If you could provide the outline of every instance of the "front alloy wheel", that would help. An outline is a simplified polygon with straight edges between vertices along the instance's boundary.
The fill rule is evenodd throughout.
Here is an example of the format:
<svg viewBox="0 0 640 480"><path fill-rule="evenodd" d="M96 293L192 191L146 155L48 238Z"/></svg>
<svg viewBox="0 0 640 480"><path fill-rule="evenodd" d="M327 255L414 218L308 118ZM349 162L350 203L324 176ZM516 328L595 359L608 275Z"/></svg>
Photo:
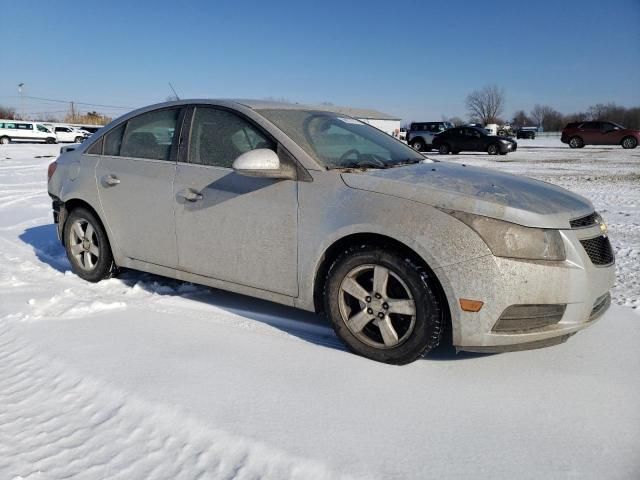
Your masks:
<svg viewBox="0 0 640 480"><path fill-rule="evenodd" d="M497 155L499 152L499 147L495 144L490 144L488 147L487 151L489 155Z"/></svg>
<svg viewBox="0 0 640 480"><path fill-rule="evenodd" d="M577 136L573 136L569 141L569 146L572 148L581 148L585 145L584 144L583 140L579 137Z"/></svg>
<svg viewBox="0 0 640 480"><path fill-rule="evenodd" d="M636 148L638 142L637 141L634 137L626 137L622 142L622 147L625 149L632 149Z"/></svg>
<svg viewBox="0 0 640 480"><path fill-rule="evenodd" d="M426 269L412 259L389 248L365 244L347 249L330 266L325 282L324 297L325 311L337 335L351 351L374 360L394 364L410 363L439 344L443 326L443 318L440 298L437 293L435 278L430 276Z"/></svg>
<svg viewBox="0 0 640 480"><path fill-rule="evenodd" d="M418 139L419 140L414 140L411 144L412 148L419 152L423 150L425 145L424 145L423 141Z"/></svg>
<svg viewBox="0 0 640 480"><path fill-rule="evenodd" d="M365 344L378 348L392 348L404 342L412 332L414 327L416 310L414 300L408 287L396 274L383 266L370 264L356 267L347 274L340 285L339 306L342 319L352 334Z"/></svg>

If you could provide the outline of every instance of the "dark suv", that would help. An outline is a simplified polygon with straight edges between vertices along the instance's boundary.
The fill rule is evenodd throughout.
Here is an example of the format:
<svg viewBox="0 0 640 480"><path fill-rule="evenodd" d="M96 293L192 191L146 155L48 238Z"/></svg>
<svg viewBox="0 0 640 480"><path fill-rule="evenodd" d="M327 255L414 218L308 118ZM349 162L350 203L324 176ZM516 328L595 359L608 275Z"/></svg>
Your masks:
<svg viewBox="0 0 640 480"><path fill-rule="evenodd" d="M430 151L432 148L433 137L438 134L454 127L454 125L450 122L440 121L438 122L414 122L410 124L406 137L407 143L418 151Z"/></svg>
<svg viewBox="0 0 640 480"><path fill-rule="evenodd" d="M631 149L636 148L640 139L640 130L628 129L612 122L604 121L589 121L585 122L577 122L569 123L562 131L561 141L568 144L572 148L581 148L587 145L620 145L626 149Z"/></svg>
<svg viewBox="0 0 640 480"><path fill-rule="evenodd" d="M463 151L488 152L491 156L499 154L504 155L517 149L517 142L510 138L492 135L488 135L485 130L475 127L456 127L439 134L434 138L433 147L438 149L440 154L456 153Z"/></svg>

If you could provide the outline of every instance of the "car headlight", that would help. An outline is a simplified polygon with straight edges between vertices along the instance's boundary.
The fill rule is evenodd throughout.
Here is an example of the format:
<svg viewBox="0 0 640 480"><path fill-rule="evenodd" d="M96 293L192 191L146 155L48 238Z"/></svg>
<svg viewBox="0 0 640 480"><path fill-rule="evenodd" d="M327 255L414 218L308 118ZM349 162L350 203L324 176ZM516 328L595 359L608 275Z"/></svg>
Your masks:
<svg viewBox="0 0 640 480"><path fill-rule="evenodd" d="M503 139L499 140L504 144L509 144L512 142L509 140Z"/></svg>
<svg viewBox="0 0 640 480"><path fill-rule="evenodd" d="M525 227L512 223L477 215L460 212L448 212L453 216L472 228L485 242L495 256L513 258L536 260L561 261L567 259L562 238L559 230Z"/></svg>

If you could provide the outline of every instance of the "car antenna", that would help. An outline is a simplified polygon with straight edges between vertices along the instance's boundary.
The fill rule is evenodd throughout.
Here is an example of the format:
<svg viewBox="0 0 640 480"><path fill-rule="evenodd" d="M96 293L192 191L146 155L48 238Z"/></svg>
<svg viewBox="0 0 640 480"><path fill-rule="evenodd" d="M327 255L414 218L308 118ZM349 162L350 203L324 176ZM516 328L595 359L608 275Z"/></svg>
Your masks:
<svg viewBox="0 0 640 480"><path fill-rule="evenodd" d="M168 83L174 95L176 100L180 100L180 99L173 86L170 81Z"/></svg>

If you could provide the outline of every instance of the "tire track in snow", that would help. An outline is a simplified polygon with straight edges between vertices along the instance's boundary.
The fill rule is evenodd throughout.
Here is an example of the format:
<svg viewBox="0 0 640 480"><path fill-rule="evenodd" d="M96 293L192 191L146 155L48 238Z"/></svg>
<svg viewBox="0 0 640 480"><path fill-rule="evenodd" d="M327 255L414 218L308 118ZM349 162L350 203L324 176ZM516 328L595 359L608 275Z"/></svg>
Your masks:
<svg viewBox="0 0 640 480"><path fill-rule="evenodd" d="M53 479L68 478L91 479L123 479L142 478L175 479L213 478L230 479L311 479L336 478L335 474L320 465L224 432L204 428L195 420L171 408L146 402L119 392L109 386L80 376L64 365L38 354L11 332L10 323L20 319L16 314L0 319L0 479Z"/></svg>

